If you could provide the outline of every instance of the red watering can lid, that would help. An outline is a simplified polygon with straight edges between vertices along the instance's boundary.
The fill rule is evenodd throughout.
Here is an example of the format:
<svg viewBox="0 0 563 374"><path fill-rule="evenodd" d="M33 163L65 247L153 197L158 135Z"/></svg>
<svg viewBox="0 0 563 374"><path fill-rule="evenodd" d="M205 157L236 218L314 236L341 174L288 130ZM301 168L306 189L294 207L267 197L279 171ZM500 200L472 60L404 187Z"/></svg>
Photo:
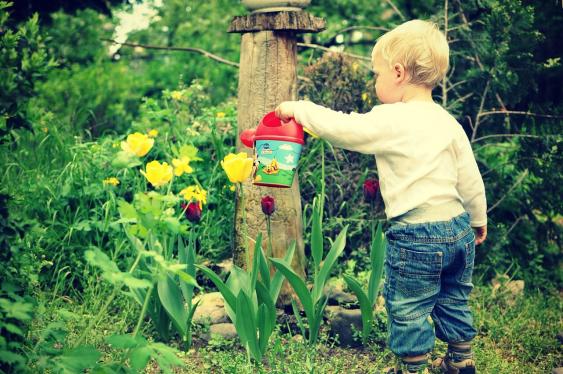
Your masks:
<svg viewBox="0 0 563 374"><path fill-rule="evenodd" d="M241 132L240 137L241 142L247 147L252 148L255 140L274 140L296 142L294 143L304 144L304 134L303 127L294 120L293 118L286 122L282 122L275 114L275 112L270 112L263 117L256 129L247 129Z"/></svg>
<svg viewBox="0 0 563 374"><path fill-rule="evenodd" d="M254 135L254 140L275 140L295 142L295 143L304 144L304 134L303 127L292 118L286 122L282 122L275 114L275 112L270 112L263 117Z"/></svg>

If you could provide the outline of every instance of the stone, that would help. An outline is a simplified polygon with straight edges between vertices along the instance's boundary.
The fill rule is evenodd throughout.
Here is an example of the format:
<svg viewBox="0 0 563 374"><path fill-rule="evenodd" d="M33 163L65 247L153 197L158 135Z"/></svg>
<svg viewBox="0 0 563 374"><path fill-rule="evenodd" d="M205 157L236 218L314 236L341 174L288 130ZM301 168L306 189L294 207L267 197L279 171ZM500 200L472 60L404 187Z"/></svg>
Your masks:
<svg viewBox="0 0 563 374"><path fill-rule="evenodd" d="M219 335L224 338L228 340L232 340L236 338L238 335L235 328L234 324L230 323L219 323L210 326L209 333L210 336Z"/></svg>
<svg viewBox="0 0 563 374"><path fill-rule="evenodd" d="M212 325L222 323L231 322L226 312L224 305L224 300L220 292L214 292L196 296L193 300L195 304L198 300L202 300L194 312L193 323L200 324L204 324L208 323Z"/></svg>
<svg viewBox="0 0 563 374"><path fill-rule="evenodd" d="M356 304L357 304L357 300L356 296L350 293L344 291L345 287L344 279L332 278L327 281L327 283L324 288L324 293L328 295L328 305Z"/></svg>
<svg viewBox="0 0 563 374"><path fill-rule="evenodd" d="M552 372L552 374L563 374L563 367L557 367L559 368L554 368Z"/></svg>
<svg viewBox="0 0 563 374"><path fill-rule="evenodd" d="M361 309L348 309L338 306L327 306L325 310L330 328L330 335L334 336L338 335L340 345L346 347L356 347L361 345L361 340L356 340L354 336L354 331L361 332L362 326Z"/></svg>
<svg viewBox="0 0 563 374"><path fill-rule="evenodd" d="M227 274L230 273L233 267L233 262L232 258L227 258L229 259L226 259L217 264L217 267L219 267L223 273Z"/></svg>
<svg viewBox="0 0 563 374"><path fill-rule="evenodd" d="M232 269L233 265L233 260L232 258L229 258L225 259L220 262L213 262L209 260L205 261L201 264L209 268L218 275L222 278L226 278Z"/></svg>
<svg viewBox="0 0 563 374"><path fill-rule="evenodd" d="M525 282L522 280L512 280L506 275L500 275L491 280L492 286L492 296L503 296L507 305L512 306L516 303L516 299L524 294Z"/></svg>
<svg viewBox="0 0 563 374"><path fill-rule="evenodd" d="M385 306L385 300L383 296L381 295L379 295L376 302L374 311L375 310L377 312L382 312L386 311Z"/></svg>

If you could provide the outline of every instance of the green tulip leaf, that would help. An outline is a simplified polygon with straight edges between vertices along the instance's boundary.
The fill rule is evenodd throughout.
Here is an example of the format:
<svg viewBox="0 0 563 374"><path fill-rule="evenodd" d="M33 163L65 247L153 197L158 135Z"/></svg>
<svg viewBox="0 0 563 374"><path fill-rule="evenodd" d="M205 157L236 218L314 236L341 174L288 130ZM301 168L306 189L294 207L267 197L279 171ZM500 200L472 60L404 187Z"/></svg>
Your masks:
<svg viewBox="0 0 563 374"><path fill-rule="evenodd" d="M247 270L250 272L251 277L250 290L254 290L255 288L257 278L259 271L260 258L261 258L260 254L262 251L261 243L262 241L262 233L259 233L256 239L252 264L252 268Z"/></svg>
<svg viewBox="0 0 563 374"><path fill-rule="evenodd" d="M321 202L319 198L315 198L313 202L312 230L311 233L311 251L314 262L315 269L315 273L318 272L322 258L323 254L323 244L322 223L322 219L320 216L320 206Z"/></svg>
<svg viewBox="0 0 563 374"><path fill-rule="evenodd" d="M276 321L276 312L275 303L263 282L258 281L256 287L257 294L260 305L258 315L259 341L260 349L263 355L264 354L268 343L269 338L274 328Z"/></svg>
<svg viewBox="0 0 563 374"><path fill-rule="evenodd" d="M372 305L368 297L361 287L360 283L354 278L350 276L345 274L343 277L349 288L356 296L358 299L360 306L362 318L362 339L365 346L369 335L371 330L371 324L373 317Z"/></svg>
<svg viewBox="0 0 563 374"><path fill-rule="evenodd" d="M258 250L257 252L255 248L255 257L258 252L259 257L260 255L259 262L259 267L260 277L267 289L270 289L271 280L268 262L263 252L263 250Z"/></svg>
<svg viewBox="0 0 563 374"><path fill-rule="evenodd" d="M346 242L346 234L348 226L345 226L344 228L337 237L332 246L330 251L325 259L320 271L317 275L315 280L312 294L313 298L313 302L317 302L321 297L326 281L337 259L342 253L344 249Z"/></svg>
<svg viewBox="0 0 563 374"><path fill-rule="evenodd" d="M236 297L233 293L221 279L221 278L210 269L202 265L196 265L196 268L200 269L215 285L218 288L226 303L225 305L231 307L234 311L236 308ZM233 323L235 322L233 319Z"/></svg>
<svg viewBox="0 0 563 374"><path fill-rule="evenodd" d="M244 336L244 343L248 348L253 358L260 362L262 356L258 345L256 333L257 326L256 321L256 315L253 310L252 306L252 302L248 295L242 290L237 296L236 309L237 316L244 316L244 318L237 318L237 321L235 325L237 331L241 337L241 341Z"/></svg>
<svg viewBox="0 0 563 374"><path fill-rule="evenodd" d="M299 298L307 315L313 316L314 311L313 308L313 301L305 283L291 268L290 265L278 259L272 258L271 260L274 266L284 275L291 285Z"/></svg>
<svg viewBox="0 0 563 374"><path fill-rule="evenodd" d="M371 306L373 307L377 301L377 297L379 290L380 283L382 278L386 246L386 241L382 230L381 223L379 223L376 232L372 234L371 252L370 255L372 268L368 285L368 296Z"/></svg>
<svg viewBox="0 0 563 374"><path fill-rule="evenodd" d="M276 303L282 286L284 277L282 273L278 269L274 275L271 282L270 289L270 294L274 303ZM295 250L296 244L294 240L289 247L283 259L283 263L291 264Z"/></svg>
<svg viewBox="0 0 563 374"><path fill-rule="evenodd" d="M185 336L187 329L187 313L183 304L183 299L180 288L170 276L167 276L160 280L159 280L157 285L158 295L161 303L170 317L177 330L183 336Z"/></svg>

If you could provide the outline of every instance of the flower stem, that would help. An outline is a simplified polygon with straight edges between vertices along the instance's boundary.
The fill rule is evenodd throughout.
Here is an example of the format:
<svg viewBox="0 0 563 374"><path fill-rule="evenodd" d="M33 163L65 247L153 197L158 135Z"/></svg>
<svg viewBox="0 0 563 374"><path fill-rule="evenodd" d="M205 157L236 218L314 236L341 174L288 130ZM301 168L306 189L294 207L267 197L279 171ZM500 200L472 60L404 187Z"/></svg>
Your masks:
<svg viewBox="0 0 563 374"><path fill-rule="evenodd" d="M323 217L324 208L325 194L325 156L324 145L324 141L321 141L321 187L320 218L322 223Z"/></svg>
<svg viewBox="0 0 563 374"><path fill-rule="evenodd" d="M242 226L243 224L242 230L243 240L246 258L246 270L250 272L250 256L248 246L248 235L247 230L248 230L246 222L246 211L245 206L243 184L239 182L239 190L240 204L242 211Z"/></svg>
<svg viewBox="0 0 563 374"><path fill-rule="evenodd" d="M268 214L267 217L267 227L268 241L269 241L267 254L266 258L269 264L270 261L271 260L269 260L272 255L272 248L273 250L272 243L271 223L271 218Z"/></svg>
<svg viewBox="0 0 563 374"><path fill-rule="evenodd" d="M151 285L145 297L145 299L142 307L141 314L134 329L133 334L134 337L137 336L138 332L143 321L147 310L150 298L154 287L155 286Z"/></svg>

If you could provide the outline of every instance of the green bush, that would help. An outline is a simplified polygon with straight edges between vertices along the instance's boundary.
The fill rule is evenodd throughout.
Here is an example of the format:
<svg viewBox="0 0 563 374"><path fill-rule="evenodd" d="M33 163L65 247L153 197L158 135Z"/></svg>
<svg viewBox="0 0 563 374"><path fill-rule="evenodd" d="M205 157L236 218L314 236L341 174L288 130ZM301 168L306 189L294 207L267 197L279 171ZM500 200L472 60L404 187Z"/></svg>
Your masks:
<svg viewBox="0 0 563 374"><path fill-rule="evenodd" d="M28 117L27 104L30 98L34 96L37 83L46 76L49 70L55 66L54 60L50 58L45 47L44 38L40 33L37 14L32 17L24 23L13 27L9 21L9 8L12 4L0 0L0 64L2 68L0 72L0 142L4 142L14 137L13 131L22 128L32 130L32 124Z"/></svg>

